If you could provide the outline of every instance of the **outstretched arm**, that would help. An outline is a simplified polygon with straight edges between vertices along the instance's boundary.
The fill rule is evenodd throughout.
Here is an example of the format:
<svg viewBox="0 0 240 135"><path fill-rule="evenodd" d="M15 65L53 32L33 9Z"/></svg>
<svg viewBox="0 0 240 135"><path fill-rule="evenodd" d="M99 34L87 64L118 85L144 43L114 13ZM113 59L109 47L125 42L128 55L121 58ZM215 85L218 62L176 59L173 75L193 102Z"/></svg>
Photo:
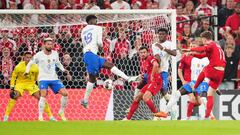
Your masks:
<svg viewBox="0 0 240 135"><path fill-rule="evenodd" d="M194 57L201 58L199 59L206 57L207 57L206 52L202 52L204 53L192 53L190 54Z"/></svg>

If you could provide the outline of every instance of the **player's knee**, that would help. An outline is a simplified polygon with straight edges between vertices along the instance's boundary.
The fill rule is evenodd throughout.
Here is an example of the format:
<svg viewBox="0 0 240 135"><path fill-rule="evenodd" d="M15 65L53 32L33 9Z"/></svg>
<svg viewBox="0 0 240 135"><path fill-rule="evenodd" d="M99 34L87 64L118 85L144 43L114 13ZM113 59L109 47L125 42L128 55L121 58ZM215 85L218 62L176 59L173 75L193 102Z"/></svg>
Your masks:
<svg viewBox="0 0 240 135"><path fill-rule="evenodd" d="M139 102L140 102L140 101L142 97L139 95L137 95L134 99L134 101Z"/></svg>
<svg viewBox="0 0 240 135"><path fill-rule="evenodd" d="M144 102L145 102L151 99L151 94L147 93L146 92L143 96L143 98Z"/></svg>
<svg viewBox="0 0 240 135"><path fill-rule="evenodd" d="M11 91L10 94L10 98L13 99L17 100L20 96L20 94L16 91Z"/></svg>
<svg viewBox="0 0 240 135"><path fill-rule="evenodd" d="M43 97L45 97L46 99L47 94L47 90L41 90L40 92L40 96Z"/></svg>

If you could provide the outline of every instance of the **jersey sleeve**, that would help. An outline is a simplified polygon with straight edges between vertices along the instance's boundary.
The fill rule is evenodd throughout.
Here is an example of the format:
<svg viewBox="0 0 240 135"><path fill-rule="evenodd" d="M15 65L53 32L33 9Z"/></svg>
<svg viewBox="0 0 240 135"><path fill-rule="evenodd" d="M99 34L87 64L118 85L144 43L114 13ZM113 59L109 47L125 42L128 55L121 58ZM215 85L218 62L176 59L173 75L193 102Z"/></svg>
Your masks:
<svg viewBox="0 0 240 135"><path fill-rule="evenodd" d="M152 46L152 50L154 57L156 55L160 55L160 50L154 43Z"/></svg>
<svg viewBox="0 0 240 135"><path fill-rule="evenodd" d="M26 71L24 72L29 73L30 69L32 64L37 64L39 61L39 53L38 53L35 55L34 56L29 62L26 67Z"/></svg>
<svg viewBox="0 0 240 135"><path fill-rule="evenodd" d="M65 70L65 69L61 63L59 59L59 55L60 54L56 53L57 56L56 61L56 65L60 70L64 72Z"/></svg>
<svg viewBox="0 0 240 135"><path fill-rule="evenodd" d="M10 83L10 87L14 87L15 86L15 82L17 77L18 71L19 66L16 66L13 71L11 77Z"/></svg>
<svg viewBox="0 0 240 135"><path fill-rule="evenodd" d="M183 56L179 63L178 69L184 69L185 67L185 56Z"/></svg>
<svg viewBox="0 0 240 135"><path fill-rule="evenodd" d="M102 40L102 36L103 32L102 27L98 27L97 32L97 42L98 46L102 47L103 45Z"/></svg>
<svg viewBox="0 0 240 135"><path fill-rule="evenodd" d="M196 57L201 59L202 58L207 57L206 52L202 53L199 53L193 54L193 57Z"/></svg>

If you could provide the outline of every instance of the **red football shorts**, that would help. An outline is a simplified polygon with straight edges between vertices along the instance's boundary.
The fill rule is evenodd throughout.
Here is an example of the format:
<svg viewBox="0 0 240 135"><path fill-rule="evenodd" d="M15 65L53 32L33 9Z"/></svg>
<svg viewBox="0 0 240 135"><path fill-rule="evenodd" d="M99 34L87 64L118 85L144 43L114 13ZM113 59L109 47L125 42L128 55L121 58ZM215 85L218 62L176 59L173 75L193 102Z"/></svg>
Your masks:
<svg viewBox="0 0 240 135"><path fill-rule="evenodd" d="M224 71L218 70L213 67L208 66L210 67L205 67L204 70L205 78L208 78L209 80L209 84L208 82L209 86L211 86L213 89L217 89L222 82L223 76L224 78Z"/></svg>
<svg viewBox="0 0 240 135"><path fill-rule="evenodd" d="M155 76L154 74L154 81L151 82L151 81L148 82L150 83L148 83L141 89L141 93L145 93L146 91L150 91L154 97L161 89L162 87L162 79L160 74L156 74ZM149 78L148 76L148 80L150 80L150 76Z"/></svg>

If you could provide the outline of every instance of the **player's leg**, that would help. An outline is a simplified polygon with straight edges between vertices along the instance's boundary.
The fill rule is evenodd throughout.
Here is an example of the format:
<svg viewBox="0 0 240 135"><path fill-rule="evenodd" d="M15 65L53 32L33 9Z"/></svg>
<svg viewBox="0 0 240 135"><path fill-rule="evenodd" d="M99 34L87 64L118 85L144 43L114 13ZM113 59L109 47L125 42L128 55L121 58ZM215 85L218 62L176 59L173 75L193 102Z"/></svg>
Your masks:
<svg viewBox="0 0 240 135"><path fill-rule="evenodd" d="M21 93L20 92L15 90L11 90L10 93L10 99L7 105L6 110L4 114L4 118L3 121L8 121L9 116L14 106L15 105L18 98L21 97Z"/></svg>
<svg viewBox="0 0 240 135"><path fill-rule="evenodd" d="M147 83L147 74L144 74L143 78L142 79L139 83L137 87L135 88L134 93L134 97L136 97L139 92Z"/></svg>
<svg viewBox="0 0 240 135"><path fill-rule="evenodd" d="M182 95L183 95L187 94L191 92L191 88L189 84L186 84L179 89L180 90L174 91L173 91L172 95L167 105L166 112L163 112L161 111L155 114L155 116L160 117L166 117L168 116L168 112L170 112L172 110L173 106L177 104L177 100L178 102L181 96Z"/></svg>
<svg viewBox="0 0 240 135"><path fill-rule="evenodd" d="M46 112L49 117L51 121L56 121L56 120L53 116L52 112L48 103L46 101L45 105L44 112ZM33 94L30 94L39 101L40 99L40 92L38 89L35 93L34 91Z"/></svg>
<svg viewBox="0 0 240 135"><path fill-rule="evenodd" d="M83 100L81 100L81 104L84 108L88 108L88 101L91 93L94 87L94 85L96 81L96 76L92 74L88 74L88 80L87 84L86 89Z"/></svg>
<svg viewBox="0 0 240 135"><path fill-rule="evenodd" d="M38 104L38 109L39 113L38 120L40 121L44 121L43 116L44 109L46 104L46 100L47 92L49 84L49 81L40 81L39 84L40 94L40 98Z"/></svg>
<svg viewBox="0 0 240 135"><path fill-rule="evenodd" d="M217 70L213 68L211 69L209 69L206 75L207 79L208 77L210 81L209 82L209 86L207 94L207 103L206 110L205 119L208 119L212 111L214 103L214 99L213 95L216 91L217 87L218 88L222 81L224 75L224 71L220 70Z"/></svg>
<svg viewBox="0 0 240 135"><path fill-rule="evenodd" d="M153 113L157 113L157 109L156 109L152 100L153 95L152 94L150 91L146 91L143 96L143 100L147 105L149 108Z"/></svg>
<svg viewBox="0 0 240 135"><path fill-rule="evenodd" d="M168 72L163 72L165 71L161 72L161 76L162 78L163 84L161 92L163 96L167 103L169 100L170 100L171 96L172 95L168 94L168 87L169 83L168 76L169 78Z"/></svg>
<svg viewBox="0 0 240 135"><path fill-rule="evenodd" d="M65 113L64 112L67 105L68 97L68 93L63 84L60 80L54 80L56 81L51 81L49 87L50 85L50 87L55 94L61 94L62 96L60 100L60 108L58 112L58 114L64 122L65 121L67 120L65 116Z"/></svg>
<svg viewBox="0 0 240 135"><path fill-rule="evenodd" d="M198 77L194 86L194 89L197 89L201 83L202 83L205 78L205 73L203 68L203 72L202 70Z"/></svg>
<svg viewBox="0 0 240 135"><path fill-rule="evenodd" d="M138 78L138 76L132 77L127 76L125 73L120 70L115 66L114 65L114 64L107 61L105 61L103 65L104 68L110 69L111 72L116 75L119 76L124 79L128 81L129 82L136 81Z"/></svg>
<svg viewBox="0 0 240 135"><path fill-rule="evenodd" d="M139 92L135 98L134 99L131 106L126 118L128 120L130 120L132 117L134 113L137 109L139 105L140 99L141 101L144 93L141 92L143 91Z"/></svg>
<svg viewBox="0 0 240 135"><path fill-rule="evenodd" d="M192 93L187 94L189 95L189 100L187 108L187 120L189 120L192 115L193 109L195 106L197 102L196 103L196 98L194 94Z"/></svg>

